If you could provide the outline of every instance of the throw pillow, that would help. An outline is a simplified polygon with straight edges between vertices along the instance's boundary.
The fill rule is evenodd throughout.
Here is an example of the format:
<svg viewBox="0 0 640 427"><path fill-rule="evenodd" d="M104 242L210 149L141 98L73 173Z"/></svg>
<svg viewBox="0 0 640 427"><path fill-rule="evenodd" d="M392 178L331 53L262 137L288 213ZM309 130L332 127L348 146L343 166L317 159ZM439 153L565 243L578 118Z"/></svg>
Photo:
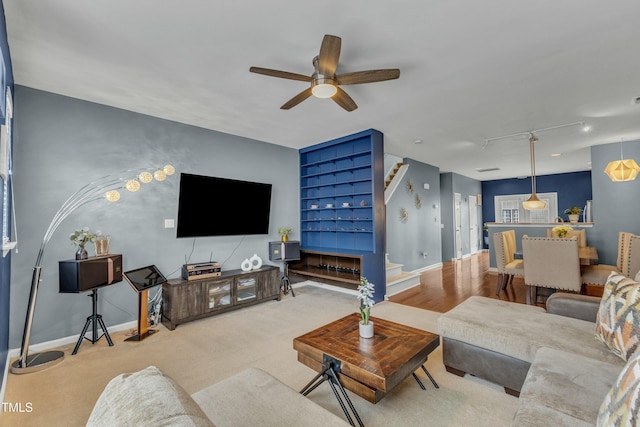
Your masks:
<svg viewBox="0 0 640 427"><path fill-rule="evenodd" d="M639 283L616 272L612 272L609 276L605 285L597 316L596 327L596 338L602 342L614 353L626 361L639 348L640 320L640 287Z"/></svg>
<svg viewBox="0 0 640 427"><path fill-rule="evenodd" d="M90 415L87 425L91 427L136 426L146 425L156 426L212 427L213 424L187 392L172 379L153 365L135 373L118 375L109 382L98 399Z"/></svg>
<svg viewBox="0 0 640 427"><path fill-rule="evenodd" d="M639 414L639 410L638 399L640 399L640 352L637 352L629 361L618 377L616 381L608 393L600 407L597 419L597 427L612 426L636 426Z"/></svg>

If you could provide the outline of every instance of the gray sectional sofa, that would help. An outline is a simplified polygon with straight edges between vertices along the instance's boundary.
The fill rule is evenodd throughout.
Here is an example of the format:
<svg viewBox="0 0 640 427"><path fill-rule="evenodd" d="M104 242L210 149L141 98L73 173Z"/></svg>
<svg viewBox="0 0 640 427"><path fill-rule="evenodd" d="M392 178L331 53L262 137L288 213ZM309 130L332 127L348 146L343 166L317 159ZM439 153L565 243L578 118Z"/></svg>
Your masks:
<svg viewBox="0 0 640 427"><path fill-rule="evenodd" d="M135 373L118 375L108 383L95 405L87 423L89 427L136 426L154 426L167 425L200 427L221 426L310 426L315 427L336 426L349 426L348 423L300 394L261 369L249 368L191 395L154 365Z"/></svg>
<svg viewBox="0 0 640 427"><path fill-rule="evenodd" d="M472 297L438 318L438 330L443 342L443 361L448 372L460 375L467 373L501 385L509 393L520 397L519 407L512 424L518 426L592 426L596 424L599 408L625 365L625 361L610 351L595 335L595 322L601 298L565 293L556 293L548 298L547 309L483 297Z"/></svg>

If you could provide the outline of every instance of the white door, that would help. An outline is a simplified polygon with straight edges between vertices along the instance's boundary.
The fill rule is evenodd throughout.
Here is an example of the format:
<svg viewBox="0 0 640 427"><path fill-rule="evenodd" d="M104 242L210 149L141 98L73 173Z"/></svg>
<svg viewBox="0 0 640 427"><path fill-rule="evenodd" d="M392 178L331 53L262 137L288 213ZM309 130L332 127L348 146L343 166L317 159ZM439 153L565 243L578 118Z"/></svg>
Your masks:
<svg viewBox="0 0 640 427"><path fill-rule="evenodd" d="M478 252L479 248L478 220L477 209L477 196L473 195L469 195L469 218L470 240L470 253L473 254Z"/></svg>
<svg viewBox="0 0 640 427"><path fill-rule="evenodd" d="M461 221L461 193L455 193L454 195L455 211L455 251L457 260L462 258L462 243L461 230L462 226Z"/></svg>

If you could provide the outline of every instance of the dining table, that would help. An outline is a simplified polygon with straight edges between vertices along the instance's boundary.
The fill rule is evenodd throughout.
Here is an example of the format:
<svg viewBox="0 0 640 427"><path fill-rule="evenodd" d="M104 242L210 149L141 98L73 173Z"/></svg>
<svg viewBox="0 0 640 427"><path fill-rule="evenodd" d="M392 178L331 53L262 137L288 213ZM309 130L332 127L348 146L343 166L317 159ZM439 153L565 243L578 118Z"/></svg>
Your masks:
<svg viewBox="0 0 640 427"><path fill-rule="evenodd" d="M580 246L579 249L579 254L580 266L598 265L599 261L597 250L595 247L587 246ZM522 252L514 252L514 259L523 259Z"/></svg>

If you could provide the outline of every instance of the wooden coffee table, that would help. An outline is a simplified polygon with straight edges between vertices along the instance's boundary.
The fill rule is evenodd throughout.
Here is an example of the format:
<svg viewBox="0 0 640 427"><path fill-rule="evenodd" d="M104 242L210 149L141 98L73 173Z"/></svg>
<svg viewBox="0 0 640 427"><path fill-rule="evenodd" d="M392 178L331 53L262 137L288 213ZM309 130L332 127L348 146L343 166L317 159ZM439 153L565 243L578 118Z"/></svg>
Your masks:
<svg viewBox="0 0 640 427"><path fill-rule="evenodd" d="M323 382L328 380L348 419L352 424L351 419L336 389L340 390L359 423L363 425L344 390L345 388L374 404L381 400L385 395L412 374L422 389L423 385L415 374L416 369L422 368L436 388L438 386L424 366L429 354L439 346L439 336L435 334L379 318L370 318L374 323L374 337L368 339L359 337L359 313L353 313L294 339L293 345L298 354L298 361L320 373L300 392L306 395Z"/></svg>

